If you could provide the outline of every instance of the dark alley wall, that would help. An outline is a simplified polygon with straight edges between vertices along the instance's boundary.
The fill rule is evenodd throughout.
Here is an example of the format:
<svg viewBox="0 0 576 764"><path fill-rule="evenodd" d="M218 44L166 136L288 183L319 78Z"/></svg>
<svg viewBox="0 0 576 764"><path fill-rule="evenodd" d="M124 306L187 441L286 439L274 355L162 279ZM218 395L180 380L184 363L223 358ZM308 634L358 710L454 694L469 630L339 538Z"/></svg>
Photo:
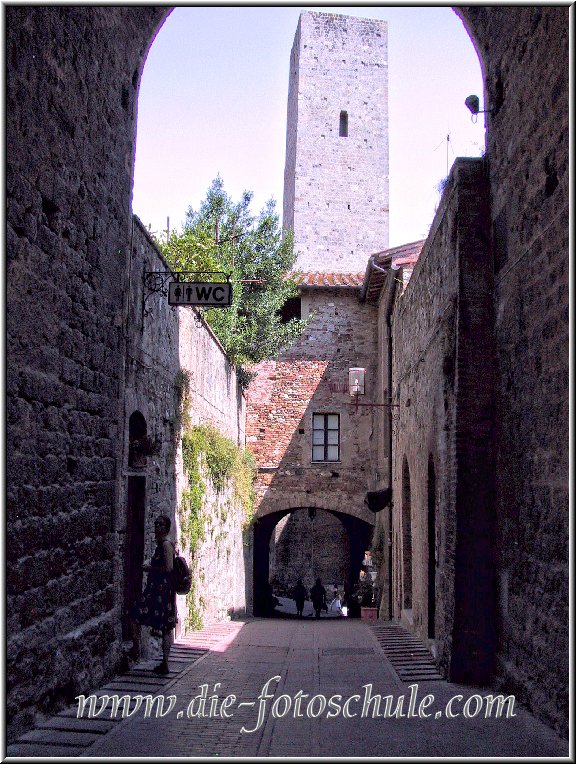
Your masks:
<svg viewBox="0 0 576 764"><path fill-rule="evenodd" d="M568 31L571 6L537 6L509 9L476 6L458 9L476 45L483 64L488 114L487 150L494 258L497 376L496 507L500 638L497 669L502 681L539 714L567 732L568 618L568 245L569 164L568 143Z"/></svg>
<svg viewBox="0 0 576 764"><path fill-rule="evenodd" d="M117 654L113 608L115 544L113 530L121 434L120 418L123 364L122 293L128 250L137 91L143 57L164 11L152 8L38 7L6 7L6 140L9 147L6 167L7 335L7 521L11 536L7 548L7 644L8 724L28 724L36 707L44 708L98 681L109 671Z"/></svg>
<svg viewBox="0 0 576 764"><path fill-rule="evenodd" d="M392 319L393 370L392 389L394 402L400 404L393 426L393 480L394 611L395 617L412 619L415 630L425 639L434 632L439 662L453 681L484 682L490 677L493 651L494 589L492 550L494 499L493 450L494 370L491 252L485 228L489 216L484 160L457 160L445 189L440 207L406 291L398 292ZM434 520L428 514L429 470L433 469L436 477ZM435 589L435 612L429 613L428 588ZM435 580L429 581L428 567L429 554L434 562ZM434 526L434 537L429 539L428 526ZM430 630L429 618L436 618Z"/></svg>

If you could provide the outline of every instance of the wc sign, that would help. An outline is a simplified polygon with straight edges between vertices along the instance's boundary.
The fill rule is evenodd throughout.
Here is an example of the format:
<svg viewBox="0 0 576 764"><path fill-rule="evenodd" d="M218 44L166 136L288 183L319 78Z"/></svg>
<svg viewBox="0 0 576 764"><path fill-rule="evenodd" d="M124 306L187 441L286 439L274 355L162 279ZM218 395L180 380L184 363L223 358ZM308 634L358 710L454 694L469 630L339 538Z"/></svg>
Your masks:
<svg viewBox="0 0 576 764"><path fill-rule="evenodd" d="M226 307L230 306L232 299L232 286L230 282L225 282L201 283L195 282L191 283L177 282L174 281L169 283L169 288L168 301L170 305L214 307Z"/></svg>

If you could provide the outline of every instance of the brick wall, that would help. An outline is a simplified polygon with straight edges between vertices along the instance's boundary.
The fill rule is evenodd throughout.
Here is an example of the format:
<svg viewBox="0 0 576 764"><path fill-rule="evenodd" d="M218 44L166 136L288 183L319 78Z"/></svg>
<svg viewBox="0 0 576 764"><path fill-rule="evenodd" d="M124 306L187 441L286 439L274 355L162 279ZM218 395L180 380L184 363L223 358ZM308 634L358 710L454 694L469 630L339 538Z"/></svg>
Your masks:
<svg viewBox="0 0 576 764"><path fill-rule="evenodd" d="M288 508L312 506L344 512L373 523L373 516L364 505L366 491L372 486L376 464L374 455L373 410L368 407L353 408L347 387L349 367L366 367L367 387L363 402L372 402L376 383L376 364L375 307L358 302L358 290L354 288L303 290L302 305L303 316L314 311L314 317L300 339L277 360L264 362L256 367L258 375L247 393L247 445L254 454L260 470L257 483L260 516ZM336 413L340 415L341 455L338 463L312 463L312 416L313 412ZM333 384L346 386L346 392L331 392Z"/></svg>
<svg viewBox="0 0 576 764"><path fill-rule="evenodd" d="M276 522L292 510L311 507L337 513L337 519L324 512L318 514L327 522L316 521L315 548L317 552L324 546L324 564L318 573L332 576L341 569L342 550L332 543L335 531L343 523L351 548L349 572L356 565L366 543L366 530L373 528L374 516L364 504L367 490L373 487L376 467L376 433L374 427L374 410L368 407L353 408L347 387L349 367L366 367L366 393L361 398L363 402L373 402L376 388L376 307L358 302L359 290L355 288L317 288L302 290L302 315L314 314L310 324L298 341L277 360L264 362L255 367L258 375L247 392L247 445L255 456L259 470L256 485L261 532L255 542L255 579L269 575L280 575L272 553L272 570L264 572L268 564L268 536ZM312 412L339 413L341 439L340 462L312 463ZM284 521L296 525L302 534L300 544L305 545L307 513L301 512ZM331 390L332 385L346 386L345 392ZM312 572L301 572L309 578Z"/></svg>

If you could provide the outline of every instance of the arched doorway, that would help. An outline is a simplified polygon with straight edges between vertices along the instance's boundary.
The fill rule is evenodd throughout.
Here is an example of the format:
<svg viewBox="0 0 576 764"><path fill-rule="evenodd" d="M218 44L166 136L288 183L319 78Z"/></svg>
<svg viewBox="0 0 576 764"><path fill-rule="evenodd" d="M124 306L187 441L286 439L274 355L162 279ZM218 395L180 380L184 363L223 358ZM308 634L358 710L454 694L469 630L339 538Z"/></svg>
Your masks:
<svg viewBox="0 0 576 764"><path fill-rule="evenodd" d="M288 516L281 530L290 522L289 516L298 514L297 526L302 530L306 523L315 523L317 517L324 518L326 514L333 516L326 527L334 529L336 520L342 527L344 536L347 540L343 550L348 552L348 563L345 569L347 579L341 583L346 583L351 589L356 584L364 557L364 552L369 546L373 528L369 523L347 514L313 507L293 507L274 512L257 519L254 526L253 569L253 584L254 598L253 611L255 616L266 615L266 609L263 605L263 595L268 589L270 581L270 551L272 538L277 525ZM323 581L324 584L332 585L332 580ZM322 569L321 566L314 569L318 571ZM307 559L303 554L301 560ZM318 531L318 539L322 533ZM296 537L293 543L297 543Z"/></svg>
<svg viewBox="0 0 576 764"><path fill-rule="evenodd" d="M412 535L411 502L410 473L407 459L404 455L402 471L402 609L407 610L412 610Z"/></svg>
<svg viewBox="0 0 576 764"><path fill-rule="evenodd" d="M225 136L230 157L236 156L235 167L220 152L217 167L229 189L240 182L240 190L247 186L255 193L256 206L272 195L282 208L281 172L286 136L283 129L261 132L260 121L253 116L261 110L253 92L254 109L234 106L241 90L219 103L218 114L213 113L215 92L231 80L217 72L231 72L234 82L247 82L262 77L262 85L254 90L266 93L270 86L261 72L270 71L275 78L280 65L273 59L286 43L277 30L282 27L295 33L300 11L297 7L282 9L283 22L280 22L278 9L261 7L257 13L248 8L167 8L142 68L138 108L138 142L134 172L134 212L159 235L178 226L188 204L199 201L216 173L209 169L208 159L215 136ZM466 90L482 96L482 78L478 58L464 26L449 7L423 9L372 7L366 14L352 14L388 21L395 39L390 39L389 60L395 64L394 80L406 77L411 96L405 97L405 87L390 87L388 95L396 119L390 122L397 148L390 154L391 182L394 184L395 220L414 218L416 204L428 206L432 216L434 201L429 189L448 173L446 157L472 153L478 156L485 139L479 125L473 128L461 95L452 94L454 77L445 61L458 62L460 77L465 78ZM412 37L417 26L418 48L422 56L426 50L428 78L414 77L416 62L405 56L397 36L410 25L410 13L414 14ZM430 115L439 98L443 104L441 123L430 128L436 141L429 147L424 124L416 126L411 118L412 103ZM335 114L334 132L343 136L352 130L353 114L342 106ZM252 154L252 141L257 135L259 153L237 181L238 156ZM231 31L243 25L252 56L241 56ZM258 71L248 70L249 62L259 55L258 43L260 39L267 39L266 50L259 54L269 56L270 40L274 40L275 55L260 60ZM277 99L284 114L288 92L275 87L267 100L267 108ZM164 166L173 166L173 181L170 190L158 188ZM278 168L278 180L269 182L264 190L258 187L260 180L273 166ZM222 114L230 107L235 117L223 121L235 126L223 133ZM434 151L449 123L452 129L449 142L443 141L443 150ZM428 182L421 175L433 164L435 177ZM410 130L394 127L399 120L410 120ZM191 75L194 71L208 70L211 75L199 79ZM161 94L163 119L158 119L157 97ZM401 236L402 242L420 239L420 234ZM424 33L428 25L435 29L434 44L430 35ZM406 173L414 173L414 183L406 183ZM204 146L204 152L191 151L190 146ZM186 124L186 130L174 130L174 124ZM351 8L341 8L337 13L347 15ZM245 27L244 17L250 14L251 24ZM407 152L419 161L406 161ZM180 187L192 196L183 198ZM187 41L196 39L201 44L190 45ZM183 73L191 72L188 83ZM290 48L284 53L287 64ZM167 91L166 82L174 84ZM262 67L261 60L271 65Z"/></svg>
<svg viewBox="0 0 576 764"><path fill-rule="evenodd" d="M438 563L436 549L436 480L434 462L432 455L429 455L428 466L428 497L427 506L428 528L428 636L431 640L435 638L435 609L436 587L436 569Z"/></svg>
<svg viewBox="0 0 576 764"><path fill-rule="evenodd" d="M140 411L134 411L129 418L129 444L128 467L132 469L145 468L147 463L145 452L145 447L147 439L147 424L145 419Z"/></svg>
<svg viewBox="0 0 576 764"><path fill-rule="evenodd" d="M128 475L127 491L126 520L124 542L124 591L122 627L123 639L131 639L131 624L128 615L129 609L142 592L143 577L142 566L144 562L145 532L146 478L146 474L133 474L138 470L144 470L146 466L146 457L141 457L138 446L147 436L147 423L141 412L135 410L129 418L129 444L128 467L132 474Z"/></svg>

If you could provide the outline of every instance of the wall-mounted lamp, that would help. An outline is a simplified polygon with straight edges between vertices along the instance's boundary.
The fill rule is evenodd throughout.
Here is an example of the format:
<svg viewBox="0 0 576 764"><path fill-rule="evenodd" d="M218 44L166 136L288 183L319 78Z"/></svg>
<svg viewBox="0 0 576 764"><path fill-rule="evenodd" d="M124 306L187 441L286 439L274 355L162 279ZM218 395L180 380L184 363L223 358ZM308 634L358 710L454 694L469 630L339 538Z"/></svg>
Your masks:
<svg viewBox="0 0 576 764"><path fill-rule="evenodd" d="M366 370L363 368L349 368L349 392L351 396L365 395L365 376Z"/></svg>
<svg viewBox="0 0 576 764"><path fill-rule="evenodd" d="M465 104L468 109L471 113L472 117L472 121L475 123L477 120L477 115L480 113L490 113L492 109L480 110L480 102L478 96L474 95L469 95L465 100Z"/></svg>

